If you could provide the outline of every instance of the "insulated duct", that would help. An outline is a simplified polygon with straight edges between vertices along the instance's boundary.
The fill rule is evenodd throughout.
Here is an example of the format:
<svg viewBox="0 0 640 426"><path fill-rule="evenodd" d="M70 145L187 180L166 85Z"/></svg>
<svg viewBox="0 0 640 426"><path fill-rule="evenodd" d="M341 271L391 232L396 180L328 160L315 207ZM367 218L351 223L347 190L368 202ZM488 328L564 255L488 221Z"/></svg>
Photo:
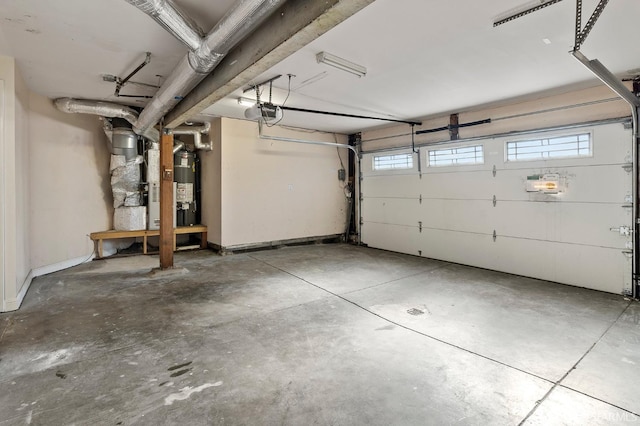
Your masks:
<svg viewBox="0 0 640 426"><path fill-rule="evenodd" d="M232 8L194 50L190 45L191 51L184 57L139 116L138 120L134 127L134 131L139 134L143 134L152 127L214 69L231 49L261 23L286 0L238 0ZM149 1L140 1L126 0L146 13ZM170 19L160 18L159 14L157 19L164 26L169 24ZM170 30L173 34L178 30Z"/></svg>
<svg viewBox="0 0 640 426"><path fill-rule="evenodd" d="M204 32L195 22L176 5L171 0L126 0L127 2L136 7L148 15L184 44L191 50L196 50L201 44Z"/></svg>
<svg viewBox="0 0 640 426"><path fill-rule="evenodd" d="M54 101L55 106L61 111L68 113L80 113L89 114L112 118L123 118L134 126L138 118L138 113L131 108L121 105L113 103L99 101L85 100L80 100L69 98L59 98Z"/></svg>
<svg viewBox="0 0 640 426"><path fill-rule="evenodd" d="M194 140L194 145L196 149L201 150L212 150L212 143L203 143L201 135L209 133L210 127L210 123L206 121L203 125L197 126L181 126L174 128L171 132L175 135L192 135ZM174 150L174 155L176 152Z"/></svg>
<svg viewBox="0 0 640 426"><path fill-rule="evenodd" d="M79 113L96 115L102 117L117 118L121 118L135 126L138 119L138 113L132 108L118 104L108 102L89 100L83 100L68 98L59 98L54 101L56 108L61 111L68 113ZM137 133L155 142L159 141L159 133L155 128L151 127L141 133ZM110 128L105 122L103 127L110 141L111 137L107 132Z"/></svg>

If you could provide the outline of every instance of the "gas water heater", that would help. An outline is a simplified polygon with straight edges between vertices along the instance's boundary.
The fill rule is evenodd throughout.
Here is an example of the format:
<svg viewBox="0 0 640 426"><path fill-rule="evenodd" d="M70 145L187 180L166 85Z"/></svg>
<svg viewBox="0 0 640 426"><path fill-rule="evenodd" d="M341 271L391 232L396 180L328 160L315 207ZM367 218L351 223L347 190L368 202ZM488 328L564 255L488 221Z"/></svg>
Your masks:
<svg viewBox="0 0 640 426"><path fill-rule="evenodd" d="M176 204L177 226L189 226L197 224L197 192L196 177L197 169L196 153L185 150L181 150L174 154L174 179L176 183L176 193L175 198Z"/></svg>

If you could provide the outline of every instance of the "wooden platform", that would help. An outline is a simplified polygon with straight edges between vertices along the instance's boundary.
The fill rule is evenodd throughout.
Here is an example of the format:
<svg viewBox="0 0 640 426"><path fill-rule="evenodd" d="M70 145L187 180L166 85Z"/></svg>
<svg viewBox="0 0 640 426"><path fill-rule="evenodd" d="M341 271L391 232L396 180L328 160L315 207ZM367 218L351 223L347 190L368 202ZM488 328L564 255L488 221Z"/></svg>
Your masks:
<svg viewBox="0 0 640 426"><path fill-rule="evenodd" d="M91 233L90 238L96 243L97 258L103 258L103 241L106 240L132 238L143 237L143 253L146 254L148 253L147 243L148 237L152 237L159 236L160 230L138 230L126 231L108 230L99 232ZM176 243L177 235L194 234L200 234L201 238L201 248L207 248L207 227L203 225L193 225L195 226L190 226L174 228L173 237L173 248L175 252L179 249Z"/></svg>

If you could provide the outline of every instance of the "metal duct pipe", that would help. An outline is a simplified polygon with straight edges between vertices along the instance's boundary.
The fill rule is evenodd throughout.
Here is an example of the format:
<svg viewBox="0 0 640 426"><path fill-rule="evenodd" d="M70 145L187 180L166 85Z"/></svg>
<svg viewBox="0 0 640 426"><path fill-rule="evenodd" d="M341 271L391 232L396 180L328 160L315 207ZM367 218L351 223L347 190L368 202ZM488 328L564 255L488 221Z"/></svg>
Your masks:
<svg viewBox="0 0 640 426"><path fill-rule="evenodd" d="M143 134L153 126L216 67L232 47L244 38L282 4L286 0L239 0L206 37L201 42L197 48L189 52L181 61L140 115L133 129L139 134Z"/></svg>
<svg viewBox="0 0 640 426"><path fill-rule="evenodd" d="M127 2L141 10L152 18L191 50L195 50L199 48L201 44L204 32L192 19L170 0L126 0Z"/></svg>
<svg viewBox="0 0 640 426"><path fill-rule="evenodd" d="M183 142L181 142L177 141L179 142L175 142L173 147L172 152L174 155L178 152L184 149L185 145Z"/></svg>
<svg viewBox="0 0 640 426"><path fill-rule="evenodd" d="M113 103L99 101L85 100L80 100L69 98L59 98L54 101L55 106L61 111L68 113L80 113L89 114L112 118L116 117L124 119L134 126L138 118L138 113L131 108L121 105Z"/></svg>
<svg viewBox="0 0 640 426"><path fill-rule="evenodd" d="M209 122L205 122L203 125L197 126L181 126L174 128L171 132L175 135L192 135L194 139L194 145L196 149L203 150L212 150L212 143L202 143L202 134L208 134L211 126Z"/></svg>
<svg viewBox="0 0 640 426"><path fill-rule="evenodd" d="M105 117L100 116L100 119L103 123L103 130L108 139L109 143L112 144L112 132L113 128L109 120ZM112 148L110 146L110 152L112 152Z"/></svg>
<svg viewBox="0 0 640 426"><path fill-rule="evenodd" d="M135 132L155 142L159 141L159 133L155 128L151 127L140 133L135 130L135 125L138 119L138 112L129 107L113 103L100 101L88 100L81 100L69 98L59 98L54 101L54 104L58 110L68 113L79 113L97 115L103 117L116 118L120 118L124 119L133 125ZM104 124L105 132L108 132ZM109 134L107 135L111 141Z"/></svg>

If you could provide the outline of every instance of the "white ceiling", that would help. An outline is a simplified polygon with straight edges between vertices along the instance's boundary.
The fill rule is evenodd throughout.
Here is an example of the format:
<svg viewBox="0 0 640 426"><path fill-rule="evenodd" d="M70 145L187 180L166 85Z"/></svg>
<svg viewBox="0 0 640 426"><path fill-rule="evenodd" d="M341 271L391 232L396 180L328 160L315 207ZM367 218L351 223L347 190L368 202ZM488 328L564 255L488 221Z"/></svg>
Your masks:
<svg viewBox="0 0 640 426"><path fill-rule="evenodd" d="M575 19L575 0L566 0L496 28L491 27L494 20L524 5L538 4L540 0L377 0L369 6L257 78L256 83L282 73L274 88L274 103L282 103L287 95L287 74L295 74L287 106L363 115L411 119L467 110L483 105L533 97L596 84L596 80L568 52L572 49ZM31 0L3 0L0 40L0 54L15 56L30 89L53 98L63 96L122 101L113 97L114 84L102 82L101 74L127 75L143 58L145 50L152 52L152 61L133 80L156 84L171 70L187 50L148 17L123 0L75 0L53 1ZM618 0L609 4L581 50L590 59L598 58L615 73L626 76L628 70L640 68L640 52L635 21L640 17L640 2L636 0ZM346 133L381 125L380 121L340 118L286 111L282 124ZM208 31L234 1L177 0ZM367 67L368 75L360 78L316 62L315 54L326 51ZM244 96L241 89L206 110L207 114L242 118L245 107L237 105L237 97ZM584 0L584 23L598 0ZM127 86L121 92L153 94L153 90ZM310 84L302 83L322 73L324 77Z"/></svg>

